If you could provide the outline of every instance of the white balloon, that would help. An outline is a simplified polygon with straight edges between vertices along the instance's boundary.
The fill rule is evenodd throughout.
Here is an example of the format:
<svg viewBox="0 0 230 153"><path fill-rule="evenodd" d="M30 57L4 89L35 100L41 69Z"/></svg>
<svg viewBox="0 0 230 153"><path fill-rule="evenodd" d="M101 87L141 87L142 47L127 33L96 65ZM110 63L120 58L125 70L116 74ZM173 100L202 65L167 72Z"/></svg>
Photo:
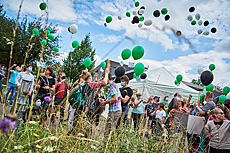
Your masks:
<svg viewBox="0 0 230 153"><path fill-rule="evenodd" d="M198 68L198 70L197 71L200 76L201 74L204 70L203 68Z"/></svg>
<svg viewBox="0 0 230 153"><path fill-rule="evenodd" d="M228 97L226 98L230 100L230 93L228 93L226 97Z"/></svg>
<svg viewBox="0 0 230 153"><path fill-rule="evenodd" d="M144 24L144 25L149 26L152 24L152 20L149 19L145 21Z"/></svg>
<svg viewBox="0 0 230 153"><path fill-rule="evenodd" d="M142 27L142 23L138 24L138 27L141 28Z"/></svg>
<svg viewBox="0 0 230 153"><path fill-rule="evenodd" d="M202 29L199 29L198 32L198 34L201 34L202 33Z"/></svg>
<svg viewBox="0 0 230 153"><path fill-rule="evenodd" d="M117 19L122 20L122 17L120 16L117 17L119 18Z"/></svg>
<svg viewBox="0 0 230 153"><path fill-rule="evenodd" d="M144 10L142 9L140 10L139 11L140 14L144 14Z"/></svg>
<svg viewBox="0 0 230 153"><path fill-rule="evenodd" d="M74 34L78 31L78 26L76 24L72 24L70 27L70 31L73 35Z"/></svg>
<svg viewBox="0 0 230 153"><path fill-rule="evenodd" d="M198 25L201 26L203 22L202 21L201 19L199 22L198 20Z"/></svg>
<svg viewBox="0 0 230 153"><path fill-rule="evenodd" d="M200 18L200 14L196 14L195 17L198 21Z"/></svg>
<svg viewBox="0 0 230 153"><path fill-rule="evenodd" d="M204 35L206 36L209 35L209 31L204 31L203 34Z"/></svg>
<svg viewBox="0 0 230 153"><path fill-rule="evenodd" d="M190 15L186 18L190 21L192 21L193 17Z"/></svg>
<svg viewBox="0 0 230 153"><path fill-rule="evenodd" d="M133 11L132 13L134 16L137 15L136 11Z"/></svg>

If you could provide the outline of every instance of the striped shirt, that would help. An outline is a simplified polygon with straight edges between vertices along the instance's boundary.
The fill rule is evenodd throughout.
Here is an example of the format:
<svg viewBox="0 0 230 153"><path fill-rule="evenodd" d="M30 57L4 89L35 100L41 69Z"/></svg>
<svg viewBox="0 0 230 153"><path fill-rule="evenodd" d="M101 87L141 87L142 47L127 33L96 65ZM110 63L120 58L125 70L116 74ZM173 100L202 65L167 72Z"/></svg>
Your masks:
<svg viewBox="0 0 230 153"><path fill-rule="evenodd" d="M113 103L114 104L109 104L109 111L110 111L112 112L121 110L121 101L120 92L118 87L116 83L115 85L115 83L111 81L109 84L108 95L108 100L112 99L113 97L113 95L117 94L118 99L119 100Z"/></svg>

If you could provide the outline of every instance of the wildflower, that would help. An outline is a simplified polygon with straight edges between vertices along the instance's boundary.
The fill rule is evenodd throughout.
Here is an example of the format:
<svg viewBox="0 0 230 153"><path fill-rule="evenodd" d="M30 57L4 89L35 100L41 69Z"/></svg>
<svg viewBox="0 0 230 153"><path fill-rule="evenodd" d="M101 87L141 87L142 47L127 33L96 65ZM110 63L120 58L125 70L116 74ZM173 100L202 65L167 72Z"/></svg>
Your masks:
<svg viewBox="0 0 230 153"><path fill-rule="evenodd" d="M47 131L49 131L49 128L46 128Z"/></svg>
<svg viewBox="0 0 230 153"><path fill-rule="evenodd" d="M44 101L49 102L51 101L51 97L47 96L45 98L44 96Z"/></svg>
<svg viewBox="0 0 230 153"><path fill-rule="evenodd" d="M14 149L18 150L16 149L22 149L24 147L20 145L18 146L14 146Z"/></svg>
<svg viewBox="0 0 230 153"><path fill-rule="evenodd" d="M36 145L36 149L37 148L41 149L42 147L38 145Z"/></svg>
<svg viewBox="0 0 230 153"><path fill-rule="evenodd" d="M51 140L57 141L59 138L55 137L56 136L52 136L48 138Z"/></svg>
<svg viewBox="0 0 230 153"><path fill-rule="evenodd" d="M29 124L39 124L37 122L33 121L29 121Z"/></svg>
<svg viewBox="0 0 230 153"><path fill-rule="evenodd" d="M48 147L50 146L46 147L42 150L44 151L51 152L53 152L53 147Z"/></svg>
<svg viewBox="0 0 230 153"><path fill-rule="evenodd" d="M8 133L9 129L10 126L14 131L16 125L16 121L12 121L11 119L5 118L6 119L2 119L0 122L0 128L3 132Z"/></svg>
<svg viewBox="0 0 230 153"><path fill-rule="evenodd" d="M34 133L33 135L36 137L40 136Z"/></svg>
<svg viewBox="0 0 230 153"><path fill-rule="evenodd" d="M84 138L84 134L80 133L78 133L79 136L83 136Z"/></svg>

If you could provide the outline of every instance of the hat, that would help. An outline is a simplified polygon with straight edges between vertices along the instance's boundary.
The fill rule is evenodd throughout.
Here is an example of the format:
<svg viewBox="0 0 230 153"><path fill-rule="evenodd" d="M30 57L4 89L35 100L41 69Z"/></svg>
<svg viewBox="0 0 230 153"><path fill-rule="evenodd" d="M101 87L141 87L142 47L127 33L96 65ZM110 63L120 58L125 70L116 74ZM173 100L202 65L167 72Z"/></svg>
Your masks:
<svg viewBox="0 0 230 153"><path fill-rule="evenodd" d="M161 98L158 96L154 96L153 100L154 99L155 100L157 98Z"/></svg>

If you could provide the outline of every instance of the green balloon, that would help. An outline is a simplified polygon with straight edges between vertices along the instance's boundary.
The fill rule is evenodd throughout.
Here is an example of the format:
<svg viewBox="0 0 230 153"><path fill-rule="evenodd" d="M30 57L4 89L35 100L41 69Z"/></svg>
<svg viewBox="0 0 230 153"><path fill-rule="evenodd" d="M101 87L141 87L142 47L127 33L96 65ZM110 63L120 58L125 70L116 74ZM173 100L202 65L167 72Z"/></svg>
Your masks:
<svg viewBox="0 0 230 153"><path fill-rule="evenodd" d="M225 95L220 95L219 98L219 100L223 105L224 103L227 98Z"/></svg>
<svg viewBox="0 0 230 153"><path fill-rule="evenodd" d="M55 39L54 35L50 34L48 34L48 38L51 40L55 40Z"/></svg>
<svg viewBox="0 0 230 153"><path fill-rule="evenodd" d="M52 30L51 28L47 28L47 29L50 33Z"/></svg>
<svg viewBox="0 0 230 153"><path fill-rule="evenodd" d="M79 42L77 41L73 41L72 43L72 47L75 48L77 48L79 46Z"/></svg>
<svg viewBox="0 0 230 153"><path fill-rule="evenodd" d="M135 6L138 7L140 3L137 1L136 3L135 1Z"/></svg>
<svg viewBox="0 0 230 153"><path fill-rule="evenodd" d="M47 37L50 33L50 31L48 30L47 31L46 29L45 34Z"/></svg>
<svg viewBox="0 0 230 153"><path fill-rule="evenodd" d="M204 90L203 90L200 96L200 102L204 102L205 94L204 95Z"/></svg>
<svg viewBox="0 0 230 153"><path fill-rule="evenodd" d="M179 83L176 79L174 82L175 85L179 84Z"/></svg>
<svg viewBox="0 0 230 153"><path fill-rule="evenodd" d="M168 10L165 8L164 7L161 11L161 12L163 15L167 14Z"/></svg>
<svg viewBox="0 0 230 153"><path fill-rule="evenodd" d="M183 78L183 77L180 73L178 76L177 74L176 80L179 82L181 82Z"/></svg>
<svg viewBox="0 0 230 153"><path fill-rule="evenodd" d="M212 91L214 89L214 85L212 84L208 84L210 85L206 86L206 91Z"/></svg>
<svg viewBox="0 0 230 153"><path fill-rule="evenodd" d="M103 69L106 65L106 62L102 61L100 64L100 65Z"/></svg>
<svg viewBox="0 0 230 153"><path fill-rule="evenodd" d="M209 67L209 68L212 72L215 68L215 65L214 64L210 64Z"/></svg>
<svg viewBox="0 0 230 153"><path fill-rule="evenodd" d="M134 73L137 75L141 75L144 71L145 68L143 63L137 63L134 68Z"/></svg>
<svg viewBox="0 0 230 153"><path fill-rule="evenodd" d="M40 3L39 7L40 7L41 10L45 10L46 8L46 4L44 3Z"/></svg>
<svg viewBox="0 0 230 153"><path fill-rule="evenodd" d="M139 19L140 21L144 21L144 17L142 15Z"/></svg>
<svg viewBox="0 0 230 153"><path fill-rule="evenodd" d="M58 53L59 49L58 47L54 47L53 49L56 53L57 51Z"/></svg>
<svg viewBox="0 0 230 153"><path fill-rule="evenodd" d="M133 77L136 78L138 76L134 73L133 72Z"/></svg>
<svg viewBox="0 0 230 153"><path fill-rule="evenodd" d="M226 95L230 92L230 88L227 86L226 85L223 89L223 93Z"/></svg>
<svg viewBox="0 0 230 153"><path fill-rule="evenodd" d="M144 48L141 46L137 46L133 48L132 53L132 57L136 60L137 60L143 57L144 53Z"/></svg>
<svg viewBox="0 0 230 153"><path fill-rule="evenodd" d="M91 59L90 58L86 58L85 57L84 62L85 67L89 67L91 64Z"/></svg>
<svg viewBox="0 0 230 153"><path fill-rule="evenodd" d="M32 31L33 35L36 36L39 34L39 30L36 28L35 27Z"/></svg>
<svg viewBox="0 0 230 153"><path fill-rule="evenodd" d="M106 23L110 23L112 21L112 17L111 16L107 16L106 19Z"/></svg>
<svg viewBox="0 0 230 153"><path fill-rule="evenodd" d="M42 40L41 43L42 46L46 46L47 42L46 40Z"/></svg>
<svg viewBox="0 0 230 153"><path fill-rule="evenodd" d="M131 16L130 12L126 12L126 16L129 17Z"/></svg>
<svg viewBox="0 0 230 153"><path fill-rule="evenodd" d="M124 60L128 59L131 55L131 50L129 49L124 49L121 54L123 60Z"/></svg>
<svg viewBox="0 0 230 153"><path fill-rule="evenodd" d="M196 21L194 19L191 23L192 25L196 25Z"/></svg>

